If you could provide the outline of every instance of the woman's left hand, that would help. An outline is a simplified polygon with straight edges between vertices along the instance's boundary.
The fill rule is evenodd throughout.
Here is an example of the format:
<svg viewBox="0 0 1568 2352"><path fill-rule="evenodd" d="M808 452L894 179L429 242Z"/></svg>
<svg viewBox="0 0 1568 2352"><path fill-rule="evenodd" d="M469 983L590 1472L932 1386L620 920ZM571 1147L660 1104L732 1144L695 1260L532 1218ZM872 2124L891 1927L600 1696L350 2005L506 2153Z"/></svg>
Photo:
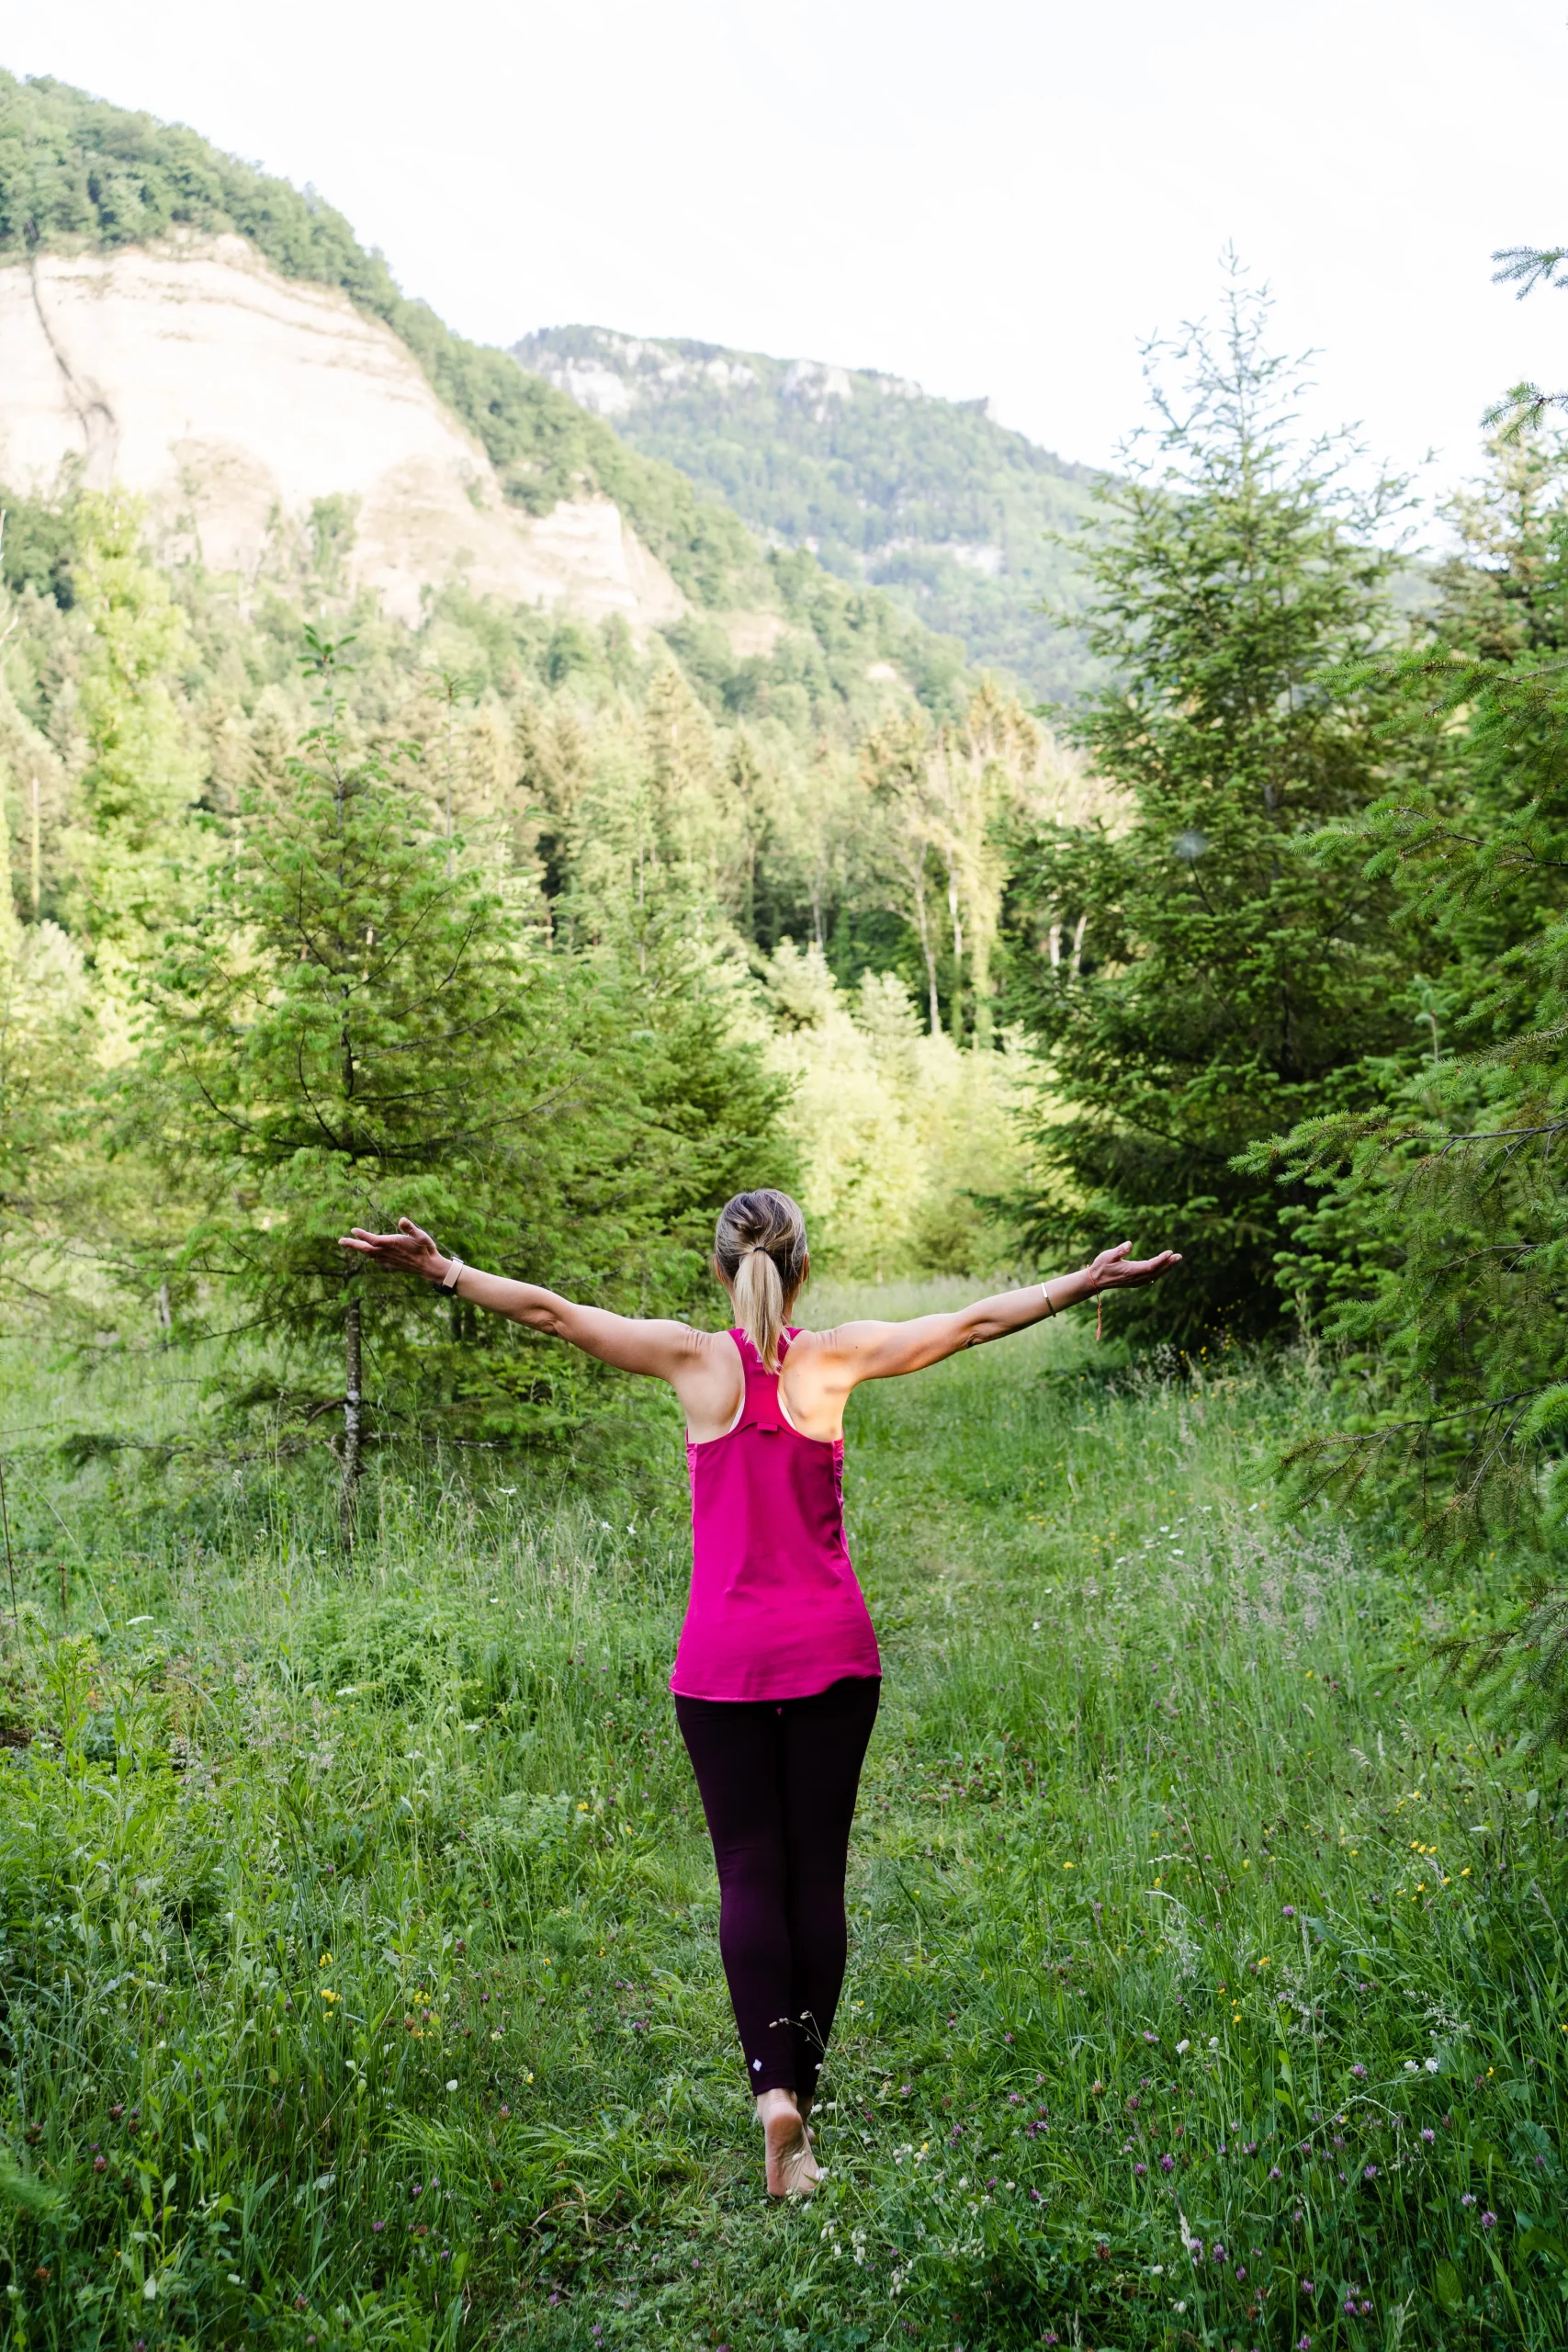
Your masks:
<svg viewBox="0 0 1568 2352"><path fill-rule="evenodd" d="M340 1239L340 1247L366 1257L388 1270L417 1275L431 1281L441 1281L450 1262L442 1255L432 1237L406 1217L400 1219L396 1233L376 1234L358 1228Z"/></svg>

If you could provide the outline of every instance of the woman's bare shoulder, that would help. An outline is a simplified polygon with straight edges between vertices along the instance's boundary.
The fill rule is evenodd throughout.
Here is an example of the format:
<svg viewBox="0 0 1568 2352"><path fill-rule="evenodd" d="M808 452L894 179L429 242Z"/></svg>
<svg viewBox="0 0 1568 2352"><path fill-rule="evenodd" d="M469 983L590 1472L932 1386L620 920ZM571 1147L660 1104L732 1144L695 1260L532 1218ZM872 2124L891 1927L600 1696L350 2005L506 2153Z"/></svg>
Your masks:
<svg viewBox="0 0 1568 2352"><path fill-rule="evenodd" d="M821 1329L799 1329L791 1343L792 1352L829 1357L852 1354L894 1327L883 1322L863 1320L845 1323Z"/></svg>

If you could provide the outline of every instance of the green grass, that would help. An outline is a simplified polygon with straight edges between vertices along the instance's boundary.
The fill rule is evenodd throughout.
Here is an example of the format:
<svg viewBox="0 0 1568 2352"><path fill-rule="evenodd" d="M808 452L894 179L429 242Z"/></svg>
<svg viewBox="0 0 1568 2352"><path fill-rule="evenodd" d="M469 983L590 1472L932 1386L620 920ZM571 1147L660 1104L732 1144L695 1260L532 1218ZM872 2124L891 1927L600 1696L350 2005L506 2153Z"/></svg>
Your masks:
<svg viewBox="0 0 1568 2352"><path fill-rule="evenodd" d="M0 1756L0 2036L9 2098L0 2154L0 2325L15 2347L332 2346L1560 2346L1568 2337L1562 2139L1568 2087L1563 1822L1556 1768L1481 1733L1432 1676L1416 1597L1383 1578L1338 1518L1283 1509L1278 1450L1320 1402L1309 1370L1229 1369L1182 1385L1104 1371L1089 1333L1060 1324L854 1400L849 1487L852 1538L883 1638L887 1682L851 1860L852 1967L823 2091L824 2188L808 2206L770 2206L718 1962L714 1874L664 1686L684 1587L681 1463L674 1428L659 1505L548 1495L516 1477L382 1475L352 1574L334 1561L327 1505L255 1468L212 1483L101 1455L73 1475L41 1445L77 1423L168 1434L190 1393L130 1366L83 1393L47 1365L11 1364L6 1466L25 1608L5 1707L15 1745Z"/></svg>

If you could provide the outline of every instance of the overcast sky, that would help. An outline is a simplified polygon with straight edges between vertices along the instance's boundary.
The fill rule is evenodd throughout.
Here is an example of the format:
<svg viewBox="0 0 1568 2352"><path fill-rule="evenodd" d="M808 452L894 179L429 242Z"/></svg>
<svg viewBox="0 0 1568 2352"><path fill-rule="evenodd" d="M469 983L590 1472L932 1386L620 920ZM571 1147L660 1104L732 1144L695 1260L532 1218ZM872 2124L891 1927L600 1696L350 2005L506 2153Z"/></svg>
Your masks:
<svg viewBox="0 0 1568 2352"><path fill-rule="evenodd" d="M1280 342L1317 347L1320 421L1360 420L1376 450L1408 465L1435 445L1438 484L1472 467L1481 408L1521 374L1568 384L1568 293L1518 302L1488 281L1494 246L1568 237L1562 152L1568 108L1568 0L1195 0L1095 6L1042 0L447 0L444 6L352 0L161 0L143 9L115 0L0 0L0 62L194 125L214 141L323 193L388 256L400 282L468 335L504 344L537 325L585 321L880 368L952 397L990 396L999 415L1067 457L1105 461L1141 413L1139 342L1212 305L1226 241L1276 289Z"/></svg>

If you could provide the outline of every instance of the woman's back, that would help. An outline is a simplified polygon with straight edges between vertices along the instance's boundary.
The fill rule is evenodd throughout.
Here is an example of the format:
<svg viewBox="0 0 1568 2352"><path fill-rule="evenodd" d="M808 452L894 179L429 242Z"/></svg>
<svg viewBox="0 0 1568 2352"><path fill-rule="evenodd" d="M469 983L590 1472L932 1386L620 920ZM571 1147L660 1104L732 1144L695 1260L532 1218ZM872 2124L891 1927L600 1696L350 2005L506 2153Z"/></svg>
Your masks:
<svg viewBox="0 0 1568 2352"><path fill-rule="evenodd" d="M739 1356L743 1393L731 1428L703 1442L688 1438L694 1548L691 1596L670 1687L680 1695L718 1700L781 1700L807 1695L844 1676L874 1676L881 1672L875 1636L849 1555L842 1516L843 1440L811 1437L795 1426L781 1393L781 1373L769 1373L750 1337L737 1328L727 1334ZM778 1351L781 1372L796 1333L783 1334Z"/></svg>

